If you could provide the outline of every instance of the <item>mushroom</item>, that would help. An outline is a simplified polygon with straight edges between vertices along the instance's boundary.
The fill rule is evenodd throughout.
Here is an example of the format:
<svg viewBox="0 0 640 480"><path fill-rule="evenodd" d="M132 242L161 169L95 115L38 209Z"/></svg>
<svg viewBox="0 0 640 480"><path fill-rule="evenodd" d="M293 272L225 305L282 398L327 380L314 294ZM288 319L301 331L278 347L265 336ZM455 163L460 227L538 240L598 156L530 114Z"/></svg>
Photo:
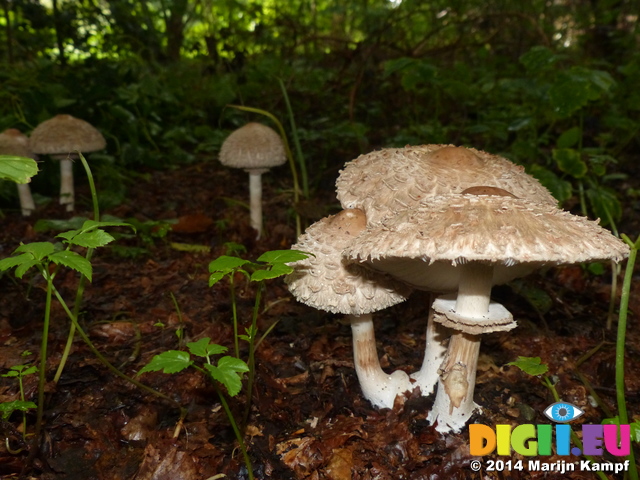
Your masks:
<svg viewBox="0 0 640 480"><path fill-rule="evenodd" d="M471 148L437 145L408 146L404 148L388 148L362 155L345 166L336 182L337 196L343 208L360 208L365 211L369 226L377 225L386 217L404 209L417 206L422 202L428 202L430 197L437 195L462 192L466 188L478 185L494 186L513 192L516 196L540 203L556 206L558 201L536 179L525 173L524 168L504 158ZM432 321L432 311L427 322L425 355L420 371L412 375L424 395L428 395L433 389L438 380L437 367L441 364L446 348L443 342L450 332ZM441 286L436 291L455 291L457 284L451 281L447 287ZM414 263L409 261L398 269L417 268ZM416 285L418 289L429 290L426 286Z"/></svg>
<svg viewBox="0 0 640 480"><path fill-rule="evenodd" d="M106 142L103 136L97 129L87 122L67 114L60 114L39 124L32 132L29 141L29 146L34 153L50 155L54 159L60 161L61 182L60 187L60 205L66 205L66 211L74 211L74 201L73 160L80 158L77 152L86 153L96 151L105 148Z"/></svg>
<svg viewBox="0 0 640 480"><path fill-rule="evenodd" d="M515 325L509 312L501 305L490 301L491 287L527 273L544 265L557 265L609 259L618 262L628 255L630 249L625 244L595 222L566 212L548 204L534 203L498 189L480 190L486 194L478 195L471 189L463 194L450 194L430 198L421 206L404 210L385 220L379 226L370 227L344 250L345 258L362 262L416 287L444 291L457 290L457 295L446 295L433 302L434 320L459 332L452 336L440 373L436 400L428 418L441 432L460 431L478 405L472 401L481 333L512 329Z"/></svg>
<svg viewBox="0 0 640 480"><path fill-rule="evenodd" d="M363 210L349 209L323 219L311 225L292 248L314 254L306 259L289 264L295 271L284 279L292 294L301 302L318 309L347 315L352 328L355 369L363 394L376 408L392 408L397 395L413 388L409 376L403 371L396 371L389 375L382 370L377 353L372 313L405 300L412 290L406 286L380 273L371 271L355 264L347 265L341 257L342 249L348 244L365 228L366 220Z"/></svg>
<svg viewBox="0 0 640 480"><path fill-rule="evenodd" d="M362 155L345 166L336 182L337 197L343 208L360 208L365 211L369 225L376 224L397 211L417 205L431 196L461 192L467 188L479 185L486 185L504 189L519 197L542 203L557 205L557 200L536 179L525 172L523 167L499 156L471 148L437 145L408 146L403 148L388 148Z"/></svg>
<svg viewBox="0 0 640 480"><path fill-rule="evenodd" d="M249 173L250 207L251 226L257 231L257 239L260 239L262 232L262 188L261 175L273 167L286 163L286 153L282 139L274 130L267 126L255 122L251 122L236 130L229 135L222 144L219 156L220 162L224 165L235 168L241 168Z"/></svg>
<svg viewBox="0 0 640 480"><path fill-rule="evenodd" d="M28 148L28 137L16 129L11 128L6 130L0 134L0 155L8 155L24 157L36 159L36 155ZM24 184L17 184L17 187L22 214L24 216L30 216L35 209L35 205L28 182Z"/></svg>

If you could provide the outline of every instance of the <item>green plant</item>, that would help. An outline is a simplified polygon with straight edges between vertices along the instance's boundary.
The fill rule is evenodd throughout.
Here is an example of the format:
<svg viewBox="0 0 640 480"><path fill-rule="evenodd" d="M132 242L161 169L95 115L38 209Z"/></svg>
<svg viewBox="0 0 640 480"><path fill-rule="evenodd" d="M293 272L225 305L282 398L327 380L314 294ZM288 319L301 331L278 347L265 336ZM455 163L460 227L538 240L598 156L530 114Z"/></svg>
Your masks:
<svg viewBox="0 0 640 480"><path fill-rule="evenodd" d="M234 331L234 350L236 357L240 357L239 339L248 341L249 349L248 357L249 375L247 390L247 407L245 415L245 420L248 415L252 394L253 383L255 375L255 347L261 340L256 341L258 333L257 322L263 287L265 280L272 279L291 273L294 269L286 264L307 258L308 254L295 250L276 250L266 252L257 259L256 263L236 257L224 255L217 258L209 264L209 286L211 287L226 276L229 281L232 310L232 319ZM238 320L235 289L235 278L237 272L243 275L250 281L257 283L256 294L250 326L245 329L245 334L239 334L238 327ZM274 324L262 335L263 339L275 325Z"/></svg>
<svg viewBox="0 0 640 480"><path fill-rule="evenodd" d="M226 352L226 347L212 343L207 336L195 342L186 343L189 353L177 350L170 350L154 356L151 361L138 372L138 376L146 372L161 371L168 374L178 373L190 367L194 368L212 380L228 419L232 427L244 459L250 479L254 478L250 459L243 439L243 435L225 397L224 392L219 388L218 383L222 384L229 396L234 397L239 393L242 387L241 379L243 373L249 371L248 365L242 360L233 356L224 356L219 358L216 363L212 363L211 357ZM202 358L207 362L200 366L190 356Z"/></svg>
<svg viewBox="0 0 640 480"><path fill-rule="evenodd" d="M212 286L226 276L229 281L234 343L234 355L221 357L215 364L211 362L211 356L227 352L227 348L210 342L210 338L202 338L196 342L186 343L189 353L178 350L171 350L155 356L137 375L151 371L162 371L166 373L177 373L189 367L195 368L213 381L225 412L233 429L249 473L249 478L253 478L251 463L243 439L243 433L250 408L255 372L255 349L276 324L274 322L258 340L257 320L265 281L285 275L294 270L286 264L308 257L306 253L294 250L278 250L264 253L254 262L237 257L226 255L221 256L209 263L209 286ZM257 283L256 294L250 326L246 327L244 334L239 333L239 323L236 299L236 273L245 276L249 281ZM218 383L224 386L229 396L234 397L241 391L242 385L241 381L243 373L248 373L245 414L242 423L237 422ZM247 341L249 348L248 358L245 362L241 357L240 348L240 340ZM204 358L206 363L201 367L192 360L191 356ZM242 251L239 245L228 243L227 251Z"/></svg>
<svg viewBox="0 0 640 480"><path fill-rule="evenodd" d="M26 412L29 410L38 408L34 402L26 401L24 389L23 378L38 371L37 367L30 365L17 365L9 368L9 372L0 376L7 378L16 378L18 382L20 398L20 400L0 403L0 414L3 420L8 420L12 413L17 410L22 412L22 429L23 439L26 438L27 433L26 422ZM25 351L21 356L26 356L31 355L31 352Z"/></svg>
<svg viewBox="0 0 640 480"><path fill-rule="evenodd" d="M51 317L52 299L56 298L71 321L67 342L54 379L57 382L61 375L67 360L76 331L101 362L115 374L141 388L174 403L169 397L154 390L127 376L114 367L100 354L78 323L78 313L81 305L85 283L92 280L92 267L91 260L93 249L104 246L115 239L102 228L129 226L121 222L103 222L95 220L85 220L80 228L61 233L56 236L62 242L35 242L21 245L15 249L12 256L0 260L0 273L14 268L16 277L21 278L30 270L34 269L42 276L46 283L46 295L40 356L37 411L35 433L36 439L41 431L44 408L44 399L46 379L46 366L49 330ZM56 287L54 281L62 267L70 268L80 274L73 310L71 310ZM96 191L90 169L84 157L80 153L80 159L87 173L93 201L95 219L100 218ZM86 248L84 257L71 248Z"/></svg>
<svg viewBox="0 0 640 480"><path fill-rule="evenodd" d="M541 363L540 357L526 357L520 356L517 360L507 363L507 365L512 365L517 367L529 375L539 377L542 383L551 393L555 402L562 401L555 384L547 374L548 370L548 365ZM629 474L632 480L637 480L637 472L635 466L635 460L632 448L629 456L630 464ZM583 451L582 442L575 432L571 431L571 438L575 445ZM602 480L607 480L607 476L602 472L598 471L597 474ZM589 455L584 456L593 463L595 461L593 457Z"/></svg>

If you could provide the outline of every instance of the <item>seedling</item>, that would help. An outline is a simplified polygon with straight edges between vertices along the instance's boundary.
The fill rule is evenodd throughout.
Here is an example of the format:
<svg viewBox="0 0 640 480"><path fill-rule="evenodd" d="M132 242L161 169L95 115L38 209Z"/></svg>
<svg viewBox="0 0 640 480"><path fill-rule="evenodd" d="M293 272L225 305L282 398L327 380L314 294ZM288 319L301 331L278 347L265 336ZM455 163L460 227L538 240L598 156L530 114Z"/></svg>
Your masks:
<svg viewBox="0 0 640 480"><path fill-rule="evenodd" d="M0 403L0 414L3 420L8 420L11 415L14 411L22 411L22 419L23 425L22 427L23 439L26 438L26 412L29 410L38 408L34 402L26 401L24 389L23 378L38 371L37 367L30 365L18 365L10 367L9 372L0 376L7 378L16 378L18 382L20 395L20 400L8 402ZM31 355L31 352L23 352L23 356Z"/></svg>
<svg viewBox="0 0 640 480"><path fill-rule="evenodd" d="M187 344L189 352L170 350L157 355L144 367L139 371L138 375L148 372L161 371L168 374L179 373L187 368L192 367L199 371L212 380L229 421L232 427L244 458L250 479L254 478L251 464L243 438L242 434L227 402L224 394L217 384L221 384L226 390L229 396L234 397L239 393L242 387L242 374L250 370L247 364L239 358L231 356L224 356L218 359L217 363L212 363L211 357L227 352L226 347L212 343L207 336L195 342L191 342ZM203 358L206 362L201 366L192 360L192 356Z"/></svg>
<svg viewBox="0 0 640 480"><path fill-rule="evenodd" d="M561 401L560 396L556 388L556 384L552 380L547 374L548 370L548 365L541 363L540 357L525 357L521 356L515 361L507 363L507 365L512 365L517 367L527 374L534 376L539 377L542 383L551 393L555 402ZM637 473L636 471L633 450L631 449L629 457L630 463L629 473L632 480L637 480ZM571 438L574 444L581 450L583 450L582 442L575 432L571 431ZM606 474L598 470L597 475L603 480L607 480ZM583 455L592 462L595 462L595 459L589 455ZM605 421L604 423L614 423ZM619 424L625 422L616 422ZM637 436L637 428L636 433Z"/></svg>

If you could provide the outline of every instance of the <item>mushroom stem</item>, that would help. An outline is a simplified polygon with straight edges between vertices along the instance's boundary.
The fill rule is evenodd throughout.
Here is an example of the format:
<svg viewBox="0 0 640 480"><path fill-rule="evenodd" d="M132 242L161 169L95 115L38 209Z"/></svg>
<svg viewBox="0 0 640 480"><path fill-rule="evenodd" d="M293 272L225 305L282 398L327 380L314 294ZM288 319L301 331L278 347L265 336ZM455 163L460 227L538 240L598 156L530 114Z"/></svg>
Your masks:
<svg viewBox="0 0 640 480"><path fill-rule="evenodd" d="M461 270L459 287L456 301L455 312L459 315L471 317L479 317L487 314L489 310L491 289L493 276L493 267L475 262L469 262L460 266Z"/></svg>
<svg viewBox="0 0 640 480"><path fill-rule="evenodd" d="M450 331L445 327L434 321L434 311L430 307L426 331L426 342L424 358L421 367L419 371L411 375L411 378L415 380L416 385L420 387L422 396L427 396L431 394L438 382L439 374L439 368L443 361L447 348L444 343L445 339L450 336ZM432 303L433 296L429 294L429 302Z"/></svg>
<svg viewBox="0 0 640 480"><path fill-rule="evenodd" d="M260 239L262 232L262 184L261 179L262 173L266 170L260 169L258 170L250 170L249 173L250 207L250 225L258 232L256 239Z"/></svg>
<svg viewBox="0 0 640 480"><path fill-rule="evenodd" d="M74 210L74 192L73 169L73 164L70 158L66 157L60 160L60 198L59 203L62 205L66 205L66 210L70 212Z"/></svg>
<svg viewBox="0 0 640 480"><path fill-rule="evenodd" d="M465 424L478 406L473 399L480 344L480 336L462 332L458 332L451 337L445 359L439 370L438 388L434 405L427 419L432 423L438 421L437 430L443 433L451 431L458 432ZM488 319L493 272L492 266L470 261L460 266L461 270L459 286L454 312L457 316L475 320Z"/></svg>
<svg viewBox="0 0 640 480"><path fill-rule="evenodd" d="M438 424L436 430L443 433L452 431L457 433L464 426L478 406L473 400L473 395L475 387L476 372L480 346L479 336L462 333L456 333L451 338L446 357L440 369L440 376L436 398L432 409L427 420L433 424L437 419Z"/></svg>
<svg viewBox="0 0 640 480"><path fill-rule="evenodd" d="M35 209L35 204L31 192L30 187L28 183L24 184L17 184L17 187L22 214L24 216L30 216Z"/></svg>
<svg viewBox="0 0 640 480"><path fill-rule="evenodd" d="M376 348L374 326L371 314L349 315L353 338L354 360L356 372L363 394L376 408L393 408L396 396L412 388L411 382L408 375L400 370L394 372L390 375L386 374L381 368Z"/></svg>

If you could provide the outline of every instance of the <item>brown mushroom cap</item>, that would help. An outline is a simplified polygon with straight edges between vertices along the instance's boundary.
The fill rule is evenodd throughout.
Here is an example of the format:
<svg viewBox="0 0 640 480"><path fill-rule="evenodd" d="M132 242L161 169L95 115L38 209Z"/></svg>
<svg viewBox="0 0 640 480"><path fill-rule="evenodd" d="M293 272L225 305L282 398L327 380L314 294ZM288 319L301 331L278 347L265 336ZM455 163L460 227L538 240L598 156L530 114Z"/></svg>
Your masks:
<svg viewBox="0 0 640 480"><path fill-rule="evenodd" d="M311 225L292 248L314 254L306 259L289 264L296 270L284 279L292 294L301 302L318 309L340 314L360 315L374 312L402 302L407 298L411 290L407 286L380 273L373 272L357 264L348 265L342 258L342 250L366 227L365 213L358 209L351 209L323 219Z"/></svg>
<svg viewBox="0 0 640 480"><path fill-rule="evenodd" d="M285 148L281 138L273 129L259 123L251 122L236 130L227 137L223 143L219 155L219 160L224 165L235 168L241 168L246 170L265 169L284 164L286 160Z"/></svg>
<svg viewBox="0 0 640 480"><path fill-rule="evenodd" d="M29 139L29 146L34 152L39 154L60 155L72 153L76 151L85 152L92 152L105 148L106 142L103 136L97 129L87 122L67 114L60 114L39 124L33 131Z"/></svg>
<svg viewBox="0 0 640 480"><path fill-rule="evenodd" d="M0 133L0 155L10 155L30 158L35 159L36 155L28 148L28 137L16 129L11 128Z"/></svg>
<svg viewBox="0 0 640 480"><path fill-rule="evenodd" d="M431 196L461 192L467 188L478 185L492 186L507 190L517 197L544 204L557 205L557 200L533 177L524 172L524 168L504 158L471 148L437 145L408 146L404 148L388 148L362 155L345 166L336 182L338 199L344 208L360 208L365 211L370 225L378 223L385 217L400 210L412 207Z"/></svg>
<svg viewBox="0 0 640 480"><path fill-rule="evenodd" d="M344 257L352 261L366 262L376 269L385 272L414 286L434 291L455 291L459 282L459 269L450 268L469 261L478 261L494 266L493 284L501 284L545 265L566 264L609 259L618 262L629 255L629 247L595 222L559 209L549 204L533 203L523 199L506 196L466 195L450 194L430 198L427 203L415 208L407 209L387 218L378 226L370 227L345 249Z"/></svg>

